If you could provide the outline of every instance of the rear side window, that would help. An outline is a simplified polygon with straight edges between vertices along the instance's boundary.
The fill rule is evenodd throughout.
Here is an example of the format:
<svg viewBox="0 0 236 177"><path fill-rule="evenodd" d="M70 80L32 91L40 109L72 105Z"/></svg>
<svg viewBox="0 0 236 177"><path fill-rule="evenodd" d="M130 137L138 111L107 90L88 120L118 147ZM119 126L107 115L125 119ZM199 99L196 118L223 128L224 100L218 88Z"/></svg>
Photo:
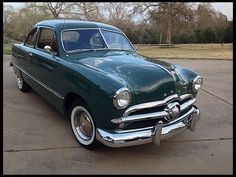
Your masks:
<svg viewBox="0 0 236 177"><path fill-rule="evenodd" d="M48 29L44 28L46 29L42 29L41 28L39 37L37 47L41 49L45 49L43 48L47 45L51 47L54 52L57 52L57 47L56 38L53 30L49 29Z"/></svg>
<svg viewBox="0 0 236 177"><path fill-rule="evenodd" d="M32 47L36 46L35 45L36 40L37 36L37 28L34 28L28 35L25 42L25 45Z"/></svg>

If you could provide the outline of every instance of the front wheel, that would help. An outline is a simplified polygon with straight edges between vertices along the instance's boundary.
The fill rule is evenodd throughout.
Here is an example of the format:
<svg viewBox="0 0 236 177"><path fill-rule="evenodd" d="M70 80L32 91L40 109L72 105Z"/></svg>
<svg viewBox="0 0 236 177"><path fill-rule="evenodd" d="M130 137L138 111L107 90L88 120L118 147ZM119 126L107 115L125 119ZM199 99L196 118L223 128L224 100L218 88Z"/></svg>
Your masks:
<svg viewBox="0 0 236 177"><path fill-rule="evenodd" d="M70 110L71 127L74 134L74 135L80 144L87 148L92 149L98 146L98 142L95 137L96 137L96 128L93 120L91 114L90 114L86 105L81 103L80 101L76 101L73 105L71 111Z"/></svg>

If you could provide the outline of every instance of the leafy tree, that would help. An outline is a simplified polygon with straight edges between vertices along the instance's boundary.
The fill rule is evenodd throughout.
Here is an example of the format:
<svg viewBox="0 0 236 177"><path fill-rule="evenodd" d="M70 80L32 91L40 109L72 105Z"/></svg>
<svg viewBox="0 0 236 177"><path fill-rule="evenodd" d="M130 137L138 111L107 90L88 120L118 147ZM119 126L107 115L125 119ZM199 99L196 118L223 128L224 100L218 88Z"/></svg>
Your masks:
<svg viewBox="0 0 236 177"><path fill-rule="evenodd" d="M229 22L229 24L226 30L225 29L224 42L229 43L233 42L233 21Z"/></svg>
<svg viewBox="0 0 236 177"><path fill-rule="evenodd" d="M208 28L204 30L203 33L203 38L204 36L203 41L205 43L213 43L215 40L215 35L214 31L210 28Z"/></svg>

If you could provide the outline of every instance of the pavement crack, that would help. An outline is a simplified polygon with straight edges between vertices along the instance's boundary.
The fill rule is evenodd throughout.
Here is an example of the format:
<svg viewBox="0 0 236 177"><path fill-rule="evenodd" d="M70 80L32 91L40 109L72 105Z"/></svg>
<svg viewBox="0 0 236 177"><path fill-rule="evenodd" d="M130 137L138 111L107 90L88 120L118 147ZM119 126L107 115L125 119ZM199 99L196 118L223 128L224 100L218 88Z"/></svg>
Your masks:
<svg viewBox="0 0 236 177"><path fill-rule="evenodd" d="M80 148L83 146L72 146L70 147L59 147L45 148L30 149L12 149L2 151L4 152L17 152L32 151L39 151L50 150L65 149L76 148Z"/></svg>
<svg viewBox="0 0 236 177"><path fill-rule="evenodd" d="M80 148L83 146L72 146L70 147L58 147L46 148L30 149L12 149L2 151L4 152L20 152L35 151L40 151L51 150L66 149L76 148ZM204 141L214 141L221 140L219 141L226 140L231 140L234 138L230 137L232 138L223 138L207 139L203 139L187 140L173 140L163 141L163 143L167 143L171 142L169 143L176 142L189 142Z"/></svg>
<svg viewBox="0 0 236 177"><path fill-rule="evenodd" d="M202 88L201 90L205 92L218 99L224 102L225 103L229 104L229 105L233 106L233 104L228 102L228 101L225 100L211 93L206 90L205 90Z"/></svg>
<svg viewBox="0 0 236 177"><path fill-rule="evenodd" d="M189 142L204 141L216 141L221 140L219 141L224 140L231 140L234 138L232 137L228 138L219 138L205 139L200 139L186 140L169 140L165 142Z"/></svg>

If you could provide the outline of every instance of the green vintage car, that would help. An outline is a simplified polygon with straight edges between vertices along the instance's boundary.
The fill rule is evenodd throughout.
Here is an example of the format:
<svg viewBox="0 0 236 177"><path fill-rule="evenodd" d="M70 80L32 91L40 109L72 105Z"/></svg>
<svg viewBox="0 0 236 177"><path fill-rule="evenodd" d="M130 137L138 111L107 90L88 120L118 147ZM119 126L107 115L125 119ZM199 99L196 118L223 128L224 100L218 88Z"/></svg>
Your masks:
<svg viewBox="0 0 236 177"><path fill-rule="evenodd" d="M196 122L200 119L200 111L194 104L196 100L196 96L203 83L203 79L195 72L183 67L165 62L160 60L156 60L139 55L134 47L123 32L119 29L113 26L101 23L73 20L48 20L37 23L29 33L24 43L12 45L12 65L16 76L17 86L22 92L26 92L31 88L34 90L61 112L69 117L73 133L80 144L88 148L94 148L98 144L103 144L112 147L120 147L143 144L152 142L159 146L161 140L169 138L180 133L187 129L194 130Z"/></svg>

